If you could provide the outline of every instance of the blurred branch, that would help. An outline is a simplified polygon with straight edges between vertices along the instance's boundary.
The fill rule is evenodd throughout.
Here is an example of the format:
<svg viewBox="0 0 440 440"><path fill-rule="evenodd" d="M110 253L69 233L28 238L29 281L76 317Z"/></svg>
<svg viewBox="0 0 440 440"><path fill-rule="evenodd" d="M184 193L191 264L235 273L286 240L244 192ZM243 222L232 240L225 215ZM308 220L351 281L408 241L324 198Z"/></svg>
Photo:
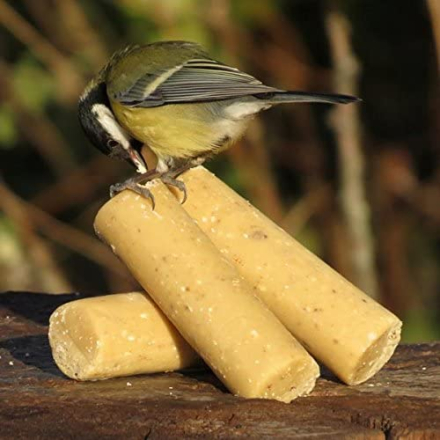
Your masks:
<svg viewBox="0 0 440 440"><path fill-rule="evenodd" d="M55 11L53 7L52 0L40 0L36 2L35 0L23 0L24 3L32 18L45 35L50 35L52 43L61 48L65 47L69 40L69 36L65 33L60 25L60 23L56 16Z"/></svg>
<svg viewBox="0 0 440 440"><path fill-rule="evenodd" d="M440 2L437 0L427 0L427 6L432 25L432 31L437 60L438 76L434 80L432 88L434 93L430 93L431 108L430 109L430 128L433 145L436 145L437 155L440 155L440 123L439 125L440 117L440 90L438 78L440 75ZM438 173L440 173L440 167L438 167Z"/></svg>
<svg viewBox="0 0 440 440"><path fill-rule="evenodd" d="M377 298L378 294L378 289L373 238L370 222L370 212L365 192L364 171L365 167L362 149L358 107L354 105L341 105L332 110L331 120L332 126L336 134L339 151L339 157L341 177L341 203L352 246L352 263L354 271L354 283L372 297ZM339 12L333 9L327 14L326 22L334 66L334 73L335 89L341 93L356 95L359 71L359 66L350 46L349 36L350 32L348 20Z"/></svg>
<svg viewBox="0 0 440 440"><path fill-rule="evenodd" d="M18 120L21 130L22 135L29 141L29 143L34 145L52 169L55 175L61 176L74 168L75 164L73 157L69 152L69 148L62 137L56 125L50 120L39 115L31 114L16 102L14 102L13 109L17 112ZM28 129L32 126L32 130Z"/></svg>
<svg viewBox="0 0 440 440"><path fill-rule="evenodd" d="M52 169L55 175L61 175L73 169L74 165L73 157L69 153L69 149L58 129L52 121L39 114L31 113L19 100L15 95L11 82L12 73L10 68L4 61L0 60L0 98L9 103L16 114L22 135L28 140L30 144L35 146L38 151Z"/></svg>
<svg viewBox="0 0 440 440"><path fill-rule="evenodd" d="M439 73L440 73L440 4L439 0L426 0L428 10L432 24L432 29L436 51L437 61Z"/></svg>
<svg viewBox="0 0 440 440"><path fill-rule="evenodd" d="M281 198L271 166L270 156L264 141L263 125L256 119L252 124L246 136L246 140L235 145L229 152L229 156L243 178L243 183L253 202L274 221L281 220L284 210ZM252 42L245 33L233 22L230 9L231 5L230 0L210 0L205 17L231 58L234 64L239 65L238 60L240 56L238 48L244 48L249 52L253 52ZM241 41L242 45L236 45L237 41ZM249 150L245 151L246 146Z"/></svg>
<svg viewBox="0 0 440 440"><path fill-rule="evenodd" d="M317 212L321 211L323 206L332 195L331 187L328 185L323 185L310 190L298 201L293 204L280 223L280 226L293 236L298 235L308 222Z"/></svg>
<svg viewBox="0 0 440 440"><path fill-rule="evenodd" d="M33 203L42 209L53 214L58 214L72 207L90 202L95 194L103 187L113 184L121 173L121 164L117 161L100 154L93 157L88 164L74 170L67 174L63 175L61 179L40 193L33 199Z"/></svg>
<svg viewBox="0 0 440 440"><path fill-rule="evenodd" d="M71 287L59 268L51 251L35 232L33 223L29 217L26 209L0 179L0 207L4 212L12 221L22 244L26 247L26 253L32 263L33 280L34 284L31 289L39 290L41 289L51 292L66 292L71 291Z"/></svg>
<svg viewBox="0 0 440 440"><path fill-rule="evenodd" d="M29 23L11 6L4 0L0 0L0 24L10 31L17 39L30 48L30 49L53 73L57 79L59 91L59 96L68 102L72 102L76 100L83 86L83 80L72 63L62 54L43 36Z"/></svg>
<svg viewBox="0 0 440 440"><path fill-rule="evenodd" d="M353 275L348 259L349 249L345 230L341 223L339 214L334 202L335 196L334 190L326 180L330 158L319 134L319 127L312 106L301 105L289 107L292 124L295 128L295 143L276 150L279 156L278 163L289 166L295 173L299 174L305 195L298 203L298 207L294 206L283 220L284 227L292 234L296 234L312 217L322 239L322 256L339 272L349 278ZM277 83L282 84L284 88L298 90L328 90L330 86L331 71L313 63L313 58L303 36L293 24L275 8L271 14L266 16L264 23L264 31L269 35L253 54L253 61Z"/></svg>
<svg viewBox="0 0 440 440"><path fill-rule="evenodd" d="M263 124L257 120L253 120L245 139L235 145L229 150L228 154L235 166L239 170L249 196L253 203L274 221L278 222L283 218L284 209L276 183L274 175L271 169L271 161L268 149L264 144L263 128Z"/></svg>
<svg viewBox="0 0 440 440"><path fill-rule="evenodd" d="M379 170L374 173L379 180L378 187L382 198L389 194L390 201L382 202L387 208L391 204L390 200L396 205L401 205L403 201L406 207L411 209L420 219L424 225L428 226L437 237L440 237L440 169L428 180L419 180L413 159L405 150L397 146L393 149L389 146L383 151L375 162L379 164L375 167Z"/></svg>
<svg viewBox="0 0 440 440"><path fill-rule="evenodd" d="M419 187L408 201L413 209L421 216L422 216L435 232L440 239L440 186L438 182L433 184L429 182L426 185Z"/></svg>
<svg viewBox="0 0 440 440"><path fill-rule="evenodd" d="M37 227L45 236L69 249L74 251L92 261L118 274L128 276L128 273L122 265L105 245L101 243L96 239L54 218L42 210L20 198L6 187L4 184L0 183L0 200L6 213L16 222L22 226L25 238L29 241L29 231ZM32 240L41 241L36 235L32 234ZM64 289L65 292L70 289Z"/></svg>
<svg viewBox="0 0 440 440"><path fill-rule="evenodd" d="M88 19L83 10L80 3L75 0L55 0L55 5L53 0L23 0L29 12L38 25L46 35L50 35L52 43L70 53L79 53L84 54L89 62L96 68L100 68L105 62L107 58L107 52L106 47L101 40L100 36L90 24Z"/></svg>
<svg viewBox="0 0 440 440"><path fill-rule="evenodd" d="M99 35L91 25L80 4L77 0L55 0L58 11L62 19L62 30L69 35L69 42L85 53L88 59L92 64L97 69L106 63L108 56L107 50Z"/></svg>
<svg viewBox="0 0 440 440"><path fill-rule="evenodd" d="M304 41L303 37L294 24L290 22L279 11L275 11L272 15L267 17L265 24L265 30L268 34L269 38L265 39L265 44L253 53L254 62L262 69L269 72L273 78L283 86L289 89L305 90L311 90L328 89L330 73L328 69L313 64L312 57Z"/></svg>
<svg viewBox="0 0 440 440"><path fill-rule="evenodd" d="M209 26L215 35L220 41L227 55L230 55L237 63L239 52L241 47L244 47L250 50L251 42L246 32L243 32L243 29L237 26L231 16L231 7L230 0L211 0L206 3L206 12L203 16ZM242 44L236 44L239 40Z"/></svg>

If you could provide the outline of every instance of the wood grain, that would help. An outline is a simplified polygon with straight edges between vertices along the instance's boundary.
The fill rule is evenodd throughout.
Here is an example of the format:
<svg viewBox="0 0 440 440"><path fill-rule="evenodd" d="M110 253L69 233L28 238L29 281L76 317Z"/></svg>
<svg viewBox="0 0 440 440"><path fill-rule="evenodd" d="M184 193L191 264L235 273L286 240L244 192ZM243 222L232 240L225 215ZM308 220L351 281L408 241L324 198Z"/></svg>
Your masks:
<svg viewBox="0 0 440 440"><path fill-rule="evenodd" d="M208 369L116 379L99 382L81 383L66 378L59 372L52 359L47 338L47 324L50 313L64 302L80 298L80 295L51 295L16 292L0 294L0 439L56 439L60 438L109 439L237 438L308 439L440 439L440 343L400 346L392 359L380 373L363 385L351 387L342 384L329 374L325 373L310 396L298 399L289 405L272 401L240 399L230 395Z"/></svg>

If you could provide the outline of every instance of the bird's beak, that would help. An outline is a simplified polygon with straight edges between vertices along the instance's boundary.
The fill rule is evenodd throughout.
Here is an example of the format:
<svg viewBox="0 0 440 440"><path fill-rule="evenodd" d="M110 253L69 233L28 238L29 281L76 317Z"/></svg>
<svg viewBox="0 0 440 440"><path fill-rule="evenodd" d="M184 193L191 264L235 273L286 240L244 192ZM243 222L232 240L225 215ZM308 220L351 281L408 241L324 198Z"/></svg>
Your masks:
<svg viewBox="0 0 440 440"><path fill-rule="evenodd" d="M139 174L143 174L147 172L148 168L145 161L142 156L138 151L131 147L128 151L130 158L136 169Z"/></svg>

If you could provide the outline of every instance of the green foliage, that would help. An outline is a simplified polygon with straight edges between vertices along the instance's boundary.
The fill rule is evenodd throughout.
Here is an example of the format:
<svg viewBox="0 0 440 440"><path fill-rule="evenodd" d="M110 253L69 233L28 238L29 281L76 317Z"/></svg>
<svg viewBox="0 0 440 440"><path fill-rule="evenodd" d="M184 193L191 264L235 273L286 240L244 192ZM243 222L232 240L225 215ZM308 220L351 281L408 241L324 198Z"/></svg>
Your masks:
<svg viewBox="0 0 440 440"><path fill-rule="evenodd" d="M250 197L246 192L245 188L243 184L243 177L237 168L232 166L228 160L221 156L217 156L211 161L206 163L205 166L212 172L217 175L222 176L222 180L228 185L235 189L239 194L246 198Z"/></svg>
<svg viewBox="0 0 440 440"><path fill-rule="evenodd" d="M18 139L18 135L16 126L14 113L10 106L6 104L0 104L0 148L4 149L8 149L12 148Z"/></svg>
<svg viewBox="0 0 440 440"><path fill-rule="evenodd" d="M297 233L295 235L295 239L297 240L315 254L322 257L324 253L323 248L322 238L319 234L317 230L311 224L307 224Z"/></svg>
<svg viewBox="0 0 440 440"><path fill-rule="evenodd" d="M14 69L13 82L14 92L23 105L33 112L43 113L48 103L54 99L56 90L54 80L48 72L37 61L32 55L26 55L19 60L15 65Z"/></svg>
<svg viewBox="0 0 440 440"><path fill-rule="evenodd" d="M209 45L209 34L206 25L202 19L203 6L207 4L198 0L186 0L182 1L168 0L153 0L147 3L139 0L128 0L120 4L120 8L130 21L129 32L128 36L131 42L146 43L161 40L174 39L196 41L203 45Z"/></svg>
<svg viewBox="0 0 440 440"><path fill-rule="evenodd" d="M427 342L437 340L440 338L440 329L435 315L431 312L425 309L411 309L403 318L402 342L411 343L423 341Z"/></svg>
<svg viewBox="0 0 440 440"><path fill-rule="evenodd" d="M233 16L242 23L251 26L264 21L272 14L279 11L280 7L280 0L239 0L241 1L232 2L231 7Z"/></svg>

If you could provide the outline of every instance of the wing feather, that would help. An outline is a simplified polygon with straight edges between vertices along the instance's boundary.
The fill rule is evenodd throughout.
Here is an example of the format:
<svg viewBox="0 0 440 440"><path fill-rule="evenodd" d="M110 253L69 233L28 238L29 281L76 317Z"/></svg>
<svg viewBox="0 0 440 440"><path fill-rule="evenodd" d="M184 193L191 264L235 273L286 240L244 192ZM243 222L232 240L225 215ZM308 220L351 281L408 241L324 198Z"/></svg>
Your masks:
<svg viewBox="0 0 440 440"><path fill-rule="evenodd" d="M125 93L117 97L118 101L126 105L136 107L152 107L175 103L186 103L222 100L256 94L278 92L279 90L265 85L250 75L242 72L237 69L209 59L192 59L172 69L143 76Z"/></svg>

